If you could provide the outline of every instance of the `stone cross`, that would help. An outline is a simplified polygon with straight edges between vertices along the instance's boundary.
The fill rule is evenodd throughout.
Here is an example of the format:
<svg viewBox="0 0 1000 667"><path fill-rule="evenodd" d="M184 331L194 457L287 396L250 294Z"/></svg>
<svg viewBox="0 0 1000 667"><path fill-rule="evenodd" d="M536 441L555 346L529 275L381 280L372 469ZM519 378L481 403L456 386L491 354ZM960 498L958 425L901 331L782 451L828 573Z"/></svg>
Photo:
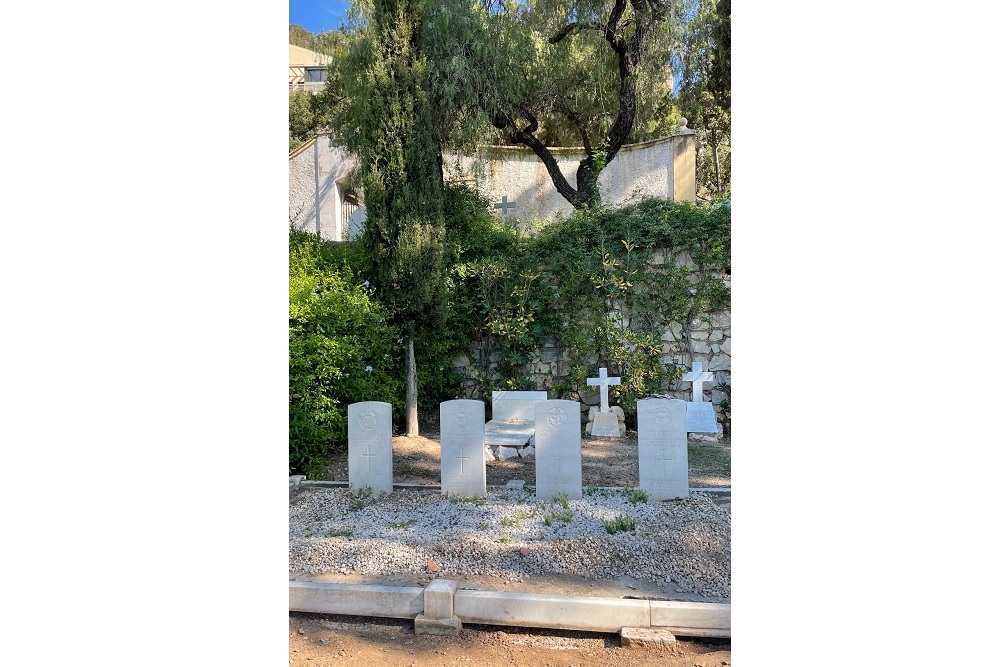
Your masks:
<svg viewBox="0 0 1000 667"><path fill-rule="evenodd" d="M609 385L621 385L621 377L608 377L607 372L607 368L599 368L599 378L587 378L587 385L592 386L600 386L600 395L601 401L600 412L605 413L610 412L608 389Z"/></svg>
<svg viewBox="0 0 1000 667"><path fill-rule="evenodd" d="M507 209L516 207L516 203L507 201L507 196L503 195L501 203L497 203L492 206L500 209L504 217L508 216L507 215Z"/></svg>
<svg viewBox="0 0 1000 667"><path fill-rule="evenodd" d="M702 385L706 382L713 382L715 373L702 371L703 366L702 362L692 362L692 368L691 372L687 373L682 377L682 381L688 381L692 382L692 402L699 402L703 401L702 392Z"/></svg>

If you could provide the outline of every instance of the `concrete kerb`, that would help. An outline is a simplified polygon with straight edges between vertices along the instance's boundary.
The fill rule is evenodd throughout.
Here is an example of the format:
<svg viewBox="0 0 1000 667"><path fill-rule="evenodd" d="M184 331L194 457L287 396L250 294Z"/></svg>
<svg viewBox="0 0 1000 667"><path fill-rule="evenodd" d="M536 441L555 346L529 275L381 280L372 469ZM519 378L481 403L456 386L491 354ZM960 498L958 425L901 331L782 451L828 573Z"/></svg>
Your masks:
<svg viewBox="0 0 1000 667"><path fill-rule="evenodd" d="M345 481L313 480L308 480L302 475L290 476L289 485L290 489L319 488L349 488L349 482ZM441 485L434 484L393 483L393 489L409 490L441 490ZM731 493L731 487L693 487L688 490L694 492L717 493ZM516 487L509 485L490 485L486 488L495 490L516 488L520 490L534 489L523 485L523 480L514 480L522 482L522 486ZM631 487L592 487L598 490L605 491L616 491L626 489Z"/></svg>
<svg viewBox="0 0 1000 667"><path fill-rule="evenodd" d="M324 613L414 619L416 633L457 635L463 623L530 627L597 632L619 632L624 628L662 629L678 636L731 638L731 605L726 603L705 603L517 593L459 589L456 580L434 579L427 588L289 581L289 610L295 612Z"/></svg>

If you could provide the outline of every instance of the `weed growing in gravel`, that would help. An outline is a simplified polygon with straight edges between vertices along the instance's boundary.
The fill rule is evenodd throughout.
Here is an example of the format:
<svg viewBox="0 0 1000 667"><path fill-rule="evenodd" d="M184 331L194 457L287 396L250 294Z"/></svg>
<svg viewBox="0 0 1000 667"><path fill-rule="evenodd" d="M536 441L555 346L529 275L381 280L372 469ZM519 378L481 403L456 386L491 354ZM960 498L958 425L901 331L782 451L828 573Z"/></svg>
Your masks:
<svg viewBox="0 0 1000 667"><path fill-rule="evenodd" d="M462 503L466 503L481 506L485 504L486 500L484 497L474 497L454 496L450 496L448 500L454 504Z"/></svg>
<svg viewBox="0 0 1000 667"><path fill-rule="evenodd" d="M513 542L513 539L509 536L503 536L499 538L498 537L497 542L501 544L507 544Z"/></svg>
<svg viewBox="0 0 1000 667"><path fill-rule="evenodd" d="M519 526L521 522L537 513L537 509L534 509L530 512L525 509L518 509L516 513L512 516L505 516L499 520L500 525L506 527L514 527Z"/></svg>
<svg viewBox="0 0 1000 667"><path fill-rule="evenodd" d="M592 484L585 487L583 492L585 496L596 496L604 498L610 497L613 493L607 489L604 489Z"/></svg>
<svg viewBox="0 0 1000 667"><path fill-rule="evenodd" d="M547 526L551 526L554 521L560 521L564 523L569 523L574 518L574 511L570 508L567 494L559 494L554 497L551 506L546 507L544 503L542 505L544 511L543 522Z"/></svg>
<svg viewBox="0 0 1000 667"><path fill-rule="evenodd" d="M619 515L610 521L604 521L602 522L607 533L612 534L628 531L635 531L636 525L636 520L632 517L624 515Z"/></svg>
<svg viewBox="0 0 1000 667"><path fill-rule="evenodd" d="M345 537L349 538L353 536L353 530L349 529L332 529L327 533L327 537Z"/></svg>
<svg viewBox="0 0 1000 667"><path fill-rule="evenodd" d="M364 508L367 505L365 501L371 499L373 495L373 491L371 487L366 486L356 489L353 493L356 499L348 508L349 511L358 511Z"/></svg>
<svg viewBox="0 0 1000 667"><path fill-rule="evenodd" d="M644 490L635 488L632 488L627 491L627 498L631 504L636 504L640 502L648 504L649 498L648 492Z"/></svg>
<svg viewBox="0 0 1000 667"><path fill-rule="evenodd" d="M388 524L389 528L394 529L407 529L414 523L413 519L400 522L391 522Z"/></svg>

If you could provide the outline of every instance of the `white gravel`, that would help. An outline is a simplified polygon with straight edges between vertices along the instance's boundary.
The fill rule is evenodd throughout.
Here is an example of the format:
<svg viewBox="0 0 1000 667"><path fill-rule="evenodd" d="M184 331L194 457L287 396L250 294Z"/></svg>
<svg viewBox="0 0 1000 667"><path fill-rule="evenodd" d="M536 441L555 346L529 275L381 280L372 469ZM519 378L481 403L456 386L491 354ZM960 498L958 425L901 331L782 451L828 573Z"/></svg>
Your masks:
<svg viewBox="0 0 1000 667"><path fill-rule="evenodd" d="M485 500L468 501L443 498L439 491L401 490L376 498L360 498L346 489L304 489L291 499L289 514L289 571L313 574L334 572L379 577L426 573L429 559L441 568L440 577L483 575L517 580L544 573L570 573L594 580L628 576L662 585L673 582L679 591L727 602L730 597L730 507L716 504L707 493L691 493L688 499L663 502L630 502L626 490L589 490L581 500L567 502L572 518L560 503L540 501L528 490L490 489ZM620 516L635 518L636 530L608 534L603 522Z"/></svg>

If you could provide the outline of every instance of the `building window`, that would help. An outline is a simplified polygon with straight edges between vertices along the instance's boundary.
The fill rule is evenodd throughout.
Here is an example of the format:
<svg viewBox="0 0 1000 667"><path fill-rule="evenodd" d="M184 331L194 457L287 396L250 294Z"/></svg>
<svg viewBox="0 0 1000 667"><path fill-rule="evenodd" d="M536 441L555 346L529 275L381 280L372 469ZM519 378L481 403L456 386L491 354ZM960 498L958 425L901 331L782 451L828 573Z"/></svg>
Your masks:
<svg viewBox="0 0 1000 667"><path fill-rule="evenodd" d="M309 83L324 82L327 80L327 71L326 67L307 67L305 70L305 81Z"/></svg>

